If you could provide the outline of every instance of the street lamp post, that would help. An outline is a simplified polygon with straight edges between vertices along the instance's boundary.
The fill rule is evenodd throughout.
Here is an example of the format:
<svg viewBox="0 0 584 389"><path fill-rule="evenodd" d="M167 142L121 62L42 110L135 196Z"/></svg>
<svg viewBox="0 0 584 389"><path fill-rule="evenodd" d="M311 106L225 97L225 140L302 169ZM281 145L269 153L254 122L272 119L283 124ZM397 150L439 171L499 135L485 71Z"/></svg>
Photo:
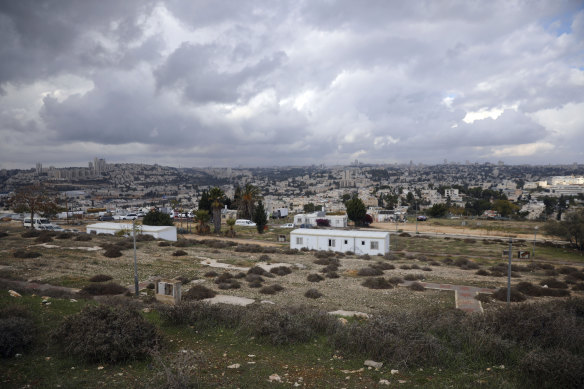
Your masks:
<svg viewBox="0 0 584 389"><path fill-rule="evenodd" d="M133 219L132 222L132 229L134 252L134 277L135 295L138 296L139 294L138 273L137 265L136 246L136 230L135 219Z"/></svg>

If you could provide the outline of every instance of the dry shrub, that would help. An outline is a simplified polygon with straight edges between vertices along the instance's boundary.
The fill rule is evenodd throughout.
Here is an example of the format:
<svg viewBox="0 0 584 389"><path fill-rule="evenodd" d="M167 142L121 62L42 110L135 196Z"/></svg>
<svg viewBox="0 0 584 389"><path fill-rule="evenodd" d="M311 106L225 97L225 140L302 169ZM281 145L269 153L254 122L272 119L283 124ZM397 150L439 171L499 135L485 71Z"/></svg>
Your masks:
<svg viewBox="0 0 584 389"><path fill-rule="evenodd" d="M29 311L22 307L13 305L8 305L0 308L0 357L7 358L11 357L28 349L32 344L37 330Z"/></svg>
<svg viewBox="0 0 584 389"><path fill-rule="evenodd" d="M236 279L241 279L246 277L246 273L240 272L236 274L233 277Z"/></svg>
<svg viewBox="0 0 584 389"><path fill-rule="evenodd" d="M108 283L95 283L87 285L81 289L80 294L85 295L97 296L98 295L113 295L124 294L128 292L128 289L116 283L110 282Z"/></svg>
<svg viewBox="0 0 584 389"><path fill-rule="evenodd" d="M236 252L244 252L257 253L261 253L263 252L262 247L256 244L239 244L235 249Z"/></svg>
<svg viewBox="0 0 584 389"><path fill-rule="evenodd" d="M189 254L183 250L178 250L172 253L172 255L176 257L179 256L185 256Z"/></svg>
<svg viewBox="0 0 584 389"><path fill-rule="evenodd" d="M41 234L38 230L32 229L24 232L20 235L24 238L35 238L40 236Z"/></svg>
<svg viewBox="0 0 584 389"><path fill-rule="evenodd" d="M267 262L271 261L271 259L267 254L263 254L259 256L259 260L262 261Z"/></svg>
<svg viewBox="0 0 584 389"><path fill-rule="evenodd" d="M403 232L398 235L401 237L411 237L411 235L410 234L406 232Z"/></svg>
<svg viewBox="0 0 584 389"><path fill-rule="evenodd" d="M150 324L136 310L112 306L99 305L85 307L80 313L67 317L61 325L52 333L51 338L62 350L64 354L73 356L88 362L101 362L116 363L122 361L136 359L147 356L150 351L156 347L161 338L154 325Z"/></svg>
<svg viewBox="0 0 584 389"><path fill-rule="evenodd" d="M112 277L108 275L103 274L99 274L94 276L89 279L90 282L104 282L112 280Z"/></svg>
<svg viewBox="0 0 584 389"><path fill-rule="evenodd" d="M293 272L292 271L289 267L283 266L279 266L281 267L277 267L270 269L270 273L275 274L279 276L284 276L289 274Z"/></svg>
<svg viewBox="0 0 584 389"><path fill-rule="evenodd" d="M318 290L314 289L309 289L309 290L305 292L304 296L308 298L317 299L323 296Z"/></svg>
<svg viewBox="0 0 584 389"><path fill-rule="evenodd" d="M383 274L383 271L377 268L369 267L368 267L360 269L357 273L357 275L362 276L378 276Z"/></svg>
<svg viewBox="0 0 584 389"><path fill-rule="evenodd" d="M340 278L339 274L337 272L333 271L330 271L325 274L326 279L327 278L336 279L336 278Z"/></svg>
<svg viewBox="0 0 584 389"><path fill-rule="evenodd" d="M230 279L230 280L218 284L218 288L222 290L237 289L241 288L241 284L237 281L234 279Z"/></svg>
<svg viewBox="0 0 584 389"><path fill-rule="evenodd" d="M368 254L365 254L358 257L361 259L366 260L370 260L371 258L372 257Z"/></svg>
<svg viewBox="0 0 584 389"><path fill-rule="evenodd" d="M361 285L368 288L373 289L391 289L394 287L392 283L382 277L376 277L372 278L369 278L364 281Z"/></svg>
<svg viewBox="0 0 584 389"><path fill-rule="evenodd" d="M111 258L115 258L123 256L119 248L114 247L110 247L108 248L107 248L103 255L106 257Z"/></svg>
<svg viewBox="0 0 584 389"><path fill-rule="evenodd" d="M384 270L391 270L395 269L395 266L391 264L383 262L379 262L379 260L377 263L369 265L370 267L378 269L383 271Z"/></svg>
<svg viewBox="0 0 584 389"><path fill-rule="evenodd" d="M283 251L282 249L282 254L289 255L294 255L299 253L298 249L284 249Z"/></svg>
<svg viewBox="0 0 584 389"><path fill-rule="evenodd" d="M338 258L330 257L326 257L324 258L320 258L316 260L313 261L314 264L321 265L329 266L330 265L336 266L340 266L340 261Z"/></svg>
<svg viewBox="0 0 584 389"><path fill-rule="evenodd" d="M401 277L393 276L395 277L390 277L388 280L388 282L392 283L393 285L397 285L403 283L404 281Z"/></svg>
<svg viewBox="0 0 584 389"><path fill-rule="evenodd" d="M409 281L423 280L425 278L423 274L408 274L404 276L404 280Z"/></svg>
<svg viewBox="0 0 584 389"><path fill-rule="evenodd" d="M137 234L136 237L136 241L139 242L145 242L157 240L151 235L147 234Z"/></svg>
<svg viewBox="0 0 584 389"><path fill-rule="evenodd" d="M558 271L551 269L552 270L547 270L543 273L547 276L551 277L558 276L560 273Z"/></svg>
<svg viewBox="0 0 584 389"><path fill-rule="evenodd" d="M254 281L252 282L251 282L247 285L251 288L260 288L264 285L259 281Z"/></svg>
<svg viewBox="0 0 584 389"><path fill-rule="evenodd" d="M441 266L441 263L436 261L432 261L431 260L430 265L435 266Z"/></svg>
<svg viewBox="0 0 584 389"><path fill-rule="evenodd" d="M307 281L312 282L319 282L324 280L324 278L318 274L309 274L307 277Z"/></svg>
<svg viewBox="0 0 584 389"><path fill-rule="evenodd" d="M189 247L193 246L195 244L194 241L186 239L180 239L178 240L172 244L175 247L183 247L181 248ZM162 243L161 241L160 243Z"/></svg>
<svg viewBox="0 0 584 389"><path fill-rule="evenodd" d="M8 233L4 231L0 231L0 238L3 238L9 235Z"/></svg>
<svg viewBox="0 0 584 389"><path fill-rule="evenodd" d="M248 274L252 274L261 275L266 277L271 278L275 277L275 275L258 266L254 266L248 270Z"/></svg>
<svg viewBox="0 0 584 389"><path fill-rule="evenodd" d="M520 282L516 287L518 291L526 295L531 296L541 296L562 297L569 296L570 292L565 289L556 289L546 288L534 285L529 282Z"/></svg>
<svg viewBox="0 0 584 389"><path fill-rule="evenodd" d="M575 291L584 291L584 282L580 282L580 283L575 284L572 286L572 290Z"/></svg>
<svg viewBox="0 0 584 389"><path fill-rule="evenodd" d="M63 232L56 235L56 239L60 239L63 240L72 238L74 236L70 233L66 232Z"/></svg>
<svg viewBox="0 0 584 389"><path fill-rule="evenodd" d="M573 273L578 272L578 269L574 267L568 266L564 266L560 268L559 271L560 274L569 274Z"/></svg>
<svg viewBox="0 0 584 389"><path fill-rule="evenodd" d="M314 256L319 259L326 259L331 258L335 256L335 252L329 251L318 251L314 253Z"/></svg>
<svg viewBox="0 0 584 389"><path fill-rule="evenodd" d="M92 237L88 234L80 234L76 236L75 240L78 241L91 241L92 239Z"/></svg>
<svg viewBox="0 0 584 389"><path fill-rule="evenodd" d="M384 259L389 260L398 260L399 258L399 257L391 253L387 253L383 255Z"/></svg>
<svg viewBox="0 0 584 389"><path fill-rule="evenodd" d="M583 355L576 355L562 348L547 350L534 349L527 353L519 362L519 370L529 383L536 387L548 387L543 383L550 383L550 387L565 388L580 388L584 387L584 360Z"/></svg>
<svg viewBox="0 0 584 389"><path fill-rule="evenodd" d="M413 282L407 287L411 290L416 291L425 291L425 287L420 283L416 281L414 282Z"/></svg>
<svg viewBox="0 0 584 389"><path fill-rule="evenodd" d="M263 339L274 345L281 345L307 342L320 335L324 335L334 333L339 326L338 320L327 312L307 307L284 307L258 306L247 310L243 323L242 330L253 336Z"/></svg>
<svg viewBox="0 0 584 389"><path fill-rule="evenodd" d="M475 274L483 276L488 276L489 274L489 272L483 269L479 269L481 270L478 270Z"/></svg>
<svg viewBox="0 0 584 389"><path fill-rule="evenodd" d="M205 273L204 276L205 277L209 278L213 278L218 276L218 273L215 271L209 271Z"/></svg>
<svg viewBox="0 0 584 389"><path fill-rule="evenodd" d="M550 288L562 289L566 289L569 287L566 283L553 278L548 278L543 280L540 283L540 285L547 285L549 289Z"/></svg>
<svg viewBox="0 0 584 389"><path fill-rule="evenodd" d="M27 259L41 257L41 253L23 250L19 249L14 252L13 255L16 258Z"/></svg>
<svg viewBox="0 0 584 389"><path fill-rule="evenodd" d="M510 301L513 302L521 302L526 300L525 296L515 287L511 287ZM493 298L500 301L507 301L507 290L506 286L501 288L497 289L492 295Z"/></svg>
<svg viewBox="0 0 584 389"><path fill-rule="evenodd" d="M476 240L475 239L467 238L465 239L464 240L465 243L471 243L469 244L476 243Z"/></svg>
<svg viewBox="0 0 584 389"><path fill-rule="evenodd" d="M225 272L223 273L217 277L218 278L214 281L217 285L218 284L225 282L229 282L233 277L233 275L227 272Z"/></svg>
<svg viewBox="0 0 584 389"><path fill-rule="evenodd" d="M400 269L405 270L410 270L411 268L411 266L409 265L402 265L401 264Z"/></svg>
<svg viewBox="0 0 584 389"><path fill-rule="evenodd" d="M245 311L245 307L223 304L211 304L201 301L188 301L177 305L171 306L166 305L158 308L159 313L163 320L171 324L177 325L186 324L191 325L196 329L200 329L215 328L219 326L223 327L232 328L236 327L240 324Z"/></svg>
<svg viewBox="0 0 584 389"><path fill-rule="evenodd" d="M338 270L339 266L331 264L324 267L320 272L323 273L333 272Z"/></svg>
<svg viewBox="0 0 584 389"><path fill-rule="evenodd" d="M264 280L260 275L252 273L245 275L245 280L249 282L263 282Z"/></svg>
<svg viewBox="0 0 584 389"><path fill-rule="evenodd" d="M41 233L35 240L36 243L45 243L52 242L53 240L51 235L46 233Z"/></svg>
<svg viewBox="0 0 584 389"><path fill-rule="evenodd" d="M273 284L273 285L266 286L261 288L259 291L259 292L263 294L267 294L271 295L276 293L284 289L281 285L277 284Z"/></svg>
<svg viewBox="0 0 584 389"><path fill-rule="evenodd" d="M158 244L159 247L167 247L171 246L170 242L166 241L160 241Z"/></svg>
<svg viewBox="0 0 584 389"><path fill-rule="evenodd" d="M416 264L412 264L410 268L413 269L418 270L421 268Z"/></svg>
<svg viewBox="0 0 584 389"><path fill-rule="evenodd" d="M454 261L451 257L447 257L443 259L442 262L447 265L450 265L454 263Z"/></svg>

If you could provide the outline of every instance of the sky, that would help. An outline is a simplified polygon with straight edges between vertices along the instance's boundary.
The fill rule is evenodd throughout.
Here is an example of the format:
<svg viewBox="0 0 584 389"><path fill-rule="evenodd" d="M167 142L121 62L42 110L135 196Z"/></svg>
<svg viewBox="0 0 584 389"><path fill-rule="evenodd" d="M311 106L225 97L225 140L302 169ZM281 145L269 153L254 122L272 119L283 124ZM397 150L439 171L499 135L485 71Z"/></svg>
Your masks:
<svg viewBox="0 0 584 389"><path fill-rule="evenodd" d="M363 163L386 164L400 163L493 162L543 164L584 163L584 2L564 0L394 0L243 0L123 0L5 0L0 6L0 169L29 168L39 162L46 166L84 166L96 156L110 162L130 162L188 167L236 167L326 164L348 164L356 159Z"/></svg>

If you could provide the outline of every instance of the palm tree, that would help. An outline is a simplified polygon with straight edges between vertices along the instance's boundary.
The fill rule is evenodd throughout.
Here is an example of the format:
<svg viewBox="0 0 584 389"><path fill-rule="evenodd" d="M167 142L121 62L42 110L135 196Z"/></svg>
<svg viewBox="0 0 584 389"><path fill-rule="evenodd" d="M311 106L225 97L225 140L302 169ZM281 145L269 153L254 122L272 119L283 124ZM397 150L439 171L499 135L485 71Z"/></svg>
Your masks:
<svg viewBox="0 0 584 389"><path fill-rule="evenodd" d="M255 208L255 202L259 199L260 195L259 189L255 186L247 183L245 187L242 191L241 196L241 200L238 209L238 215L240 218L252 220Z"/></svg>
<svg viewBox="0 0 584 389"><path fill-rule="evenodd" d="M209 212L206 210L198 210L196 213L196 219L199 223L196 228L198 234L205 234L209 232L209 227L206 223L209 221L210 217Z"/></svg>
<svg viewBox="0 0 584 389"><path fill-rule="evenodd" d="M212 187L209 192L209 199L211 202L211 206L213 215L214 233L218 234L221 230L221 209L223 206L225 195L221 189L217 187Z"/></svg>
<svg viewBox="0 0 584 389"><path fill-rule="evenodd" d="M232 218L230 218L226 220L226 222L230 229L229 230L228 234L230 237L234 237L235 236L235 232L233 228L235 224L236 220Z"/></svg>

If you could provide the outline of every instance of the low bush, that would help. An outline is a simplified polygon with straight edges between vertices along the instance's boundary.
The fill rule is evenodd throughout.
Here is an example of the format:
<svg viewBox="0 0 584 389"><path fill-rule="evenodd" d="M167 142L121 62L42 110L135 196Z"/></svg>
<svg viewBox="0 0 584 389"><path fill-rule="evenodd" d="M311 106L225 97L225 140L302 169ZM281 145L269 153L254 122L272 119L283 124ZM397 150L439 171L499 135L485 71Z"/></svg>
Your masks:
<svg viewBox="0 0 584 389"><path fill-rule="evenodd" d="M41 235L39 231L34 229L32 229L22 233L21 236L24 238L35 238L40 236Z"/></svg>
<svg viewBox="0 0 584 389"><path fill-rule="evenodd" d="M7 305L0 308L0 357L7 358L11 357L28 349L32 345L37 329L28 311L22 307L18 306Z"/></svg>
<svg viewBox="0 0 584 389"><path fill-rule="evenodd" d="M489 276L489 272L483 269L478 270L475 274L477 275L484 276Z"/></svg>
<svg viewBox="0 0 584 389"><path fill-rule="evenodd" d="M548 288L565 289L569 288L568 287L566 283L553 278L549 278L542 280L540 283L541 286L547 285Z"/></svg>
<svg viewBox="0 0 584 389"><path fill-rule="evenodd" d="M333 271L330 271L325 274L326 279L327 278L336 279L336 278L340 278L339 274L337 272Z"/></svg>
<svg viewBox="0 0 584 389"><path fill-rule="evenodd" d="M241 279L246 277L246 273L240 272L236 274L233 277L236 279Z"/></svg>
<svg viewBox="0 0 584 389"><path fill-rule="evenodd" d="M395 277L390 277L388 280L388 282L392 283L393 285L397 285L403 283L404 281L401 277L393 276Z"/></svg>
<svg viewBox="0 0 584 389"><path fill-rule="evenodd" d="M318 274L309 274L307 277L307 281L312 282L319 282L324 280L324 278Z"/></svg>
<svg viewBox="0 0 584 389"><path fill-rule="evenodd" d="M292 271L289 267L284 266L281 266L277 267L270 269L270 273L275 274L279 276L284 276L289 274L293 272Z"/></svg>
<svg viewBox="0 0 584 389"><path fill-rule="evenodd" d="M365 254L358 257L361 259L366 260L370 260L371 258L372 257L368 254Z"/></svg>
<svg viewBox="0 0 584 389"><path fill-rule="evenodd" d="M420 270L428 272L433 271L431 267L425 266Z"/></svg>
<svg viewBox="0 0 584 389"><path fill-rule="evenodd" d="M244 252L257 253L261 253L263 252L262 247L256 244L240 244L235 248L235 252Z"/></svg>
<svg viewBox="0 0 584 389"><path fill-rule="evenodd" d="M411 235L410 234L406 232L403 232L398 235L401 237L411 237Z"/></svg>
<svg viewBox="0 0 584 389"><path fill-rule="evenodd" d="M265 280L260 275L252 273L245 275L245 280L249 282L262 282Z"/></svg>
<svg viewBox="0 0 584 389"><path fill-rule="evenodd" d="M176 257L179 256L185 256L189 254L183 250L178 250L172 253L172 255Z"/></svg>
<svg viewBox="0 0 584 389"><path fill-rule="evenodd" d="M401 264L400 269L405 270L410 270L411 268L411 266L409 265L402 265Z"/></svg>
<svg viewBox="0 0 584 389"><path fill-rule="evenodd" d="M397 260L400 258L394 254L390 253L385 253L383 257L387 260Z"/></svg>
<svg viewBox="0 0 584 389"><path fill-rule="evenodd" d="M224 272L216 278L214 282L217 284L223 283L226 282L230 282L231 279L233 279L233 275L227 272Z"/></svg>
<svg viewBox="0 0 584 389"><path fill-rule="evenodd" d="M248 270L248 274L253 274L260 275L271 278L275 276L269 272L262 268L258 266L254 266Z"/></svg>
<svg viewBox="0 0 584 389"><path fill-rule="evenodd" d="M263 294L269 294L271 295L276 293L279 291L283 290L284 288L278 284L272 284L274 285L265 286L260 289L259 292Z"/></svg>
<svg viewBox="0 0 584 389"><path fill-rule="evenodd" d="M369 278L364 281L361 285L368 288L373 289L391 289L394 287L392 283L382 277L376 277L372 278Z"/></svg>
<svg viewBox="0 0 584 389"><path fill-rule="evenodd" d="M42 255L41 253L19 249L12 253L15 258L26 259L41 257Z"/></svg>
<svg viewBox="0 0 584 389"><path fill-rule="evenodd" d="M338 258L330 257L326 256L328 257L318 259L313 261L313 263L319 265L323 265L327 266L329 265L340 266L340 261Z"/></svg>
<svg viewBox="0 0 584 389"><path fill-rule="evenodd" d="M92 239L92 237L88 234L80 234L76 236L75 241L91 241Z"/></svg>
<svg viewBox="0 0 584 389"><path fill-rule="evenodd" d="M553 385L549 387L574 388L580 388L584 387L584 369L581 368L584 366L584 357L581 355L576 355L562 348L557 348L549 350L545 350L536 349L529 352L519 361L519 370L529 383L536 387L548 387L542 383L549 383Z"/></svg>
<svg viewBox="0 0 584 389"><path fill-rule="evenodd" d="M53 240L51 234L41 233L35 240L36 243L45 243L52 242Z"/></svg>
<svg viewBox="0 0 584 389"><path fill-rule="evenodd" d="M241 288L241 284L237 281L235 279L231 279L224 282L222 282L218 284L218 288L224 290L234 289L238 289Z"/></svg>
<svg viewBox="0 0 584 389"><path fill-rule="evenodd" d="M338 319L324 311L306 307L280 307L260 306L247 310L243 323L242 330L253 336L263 339L274 345L281 345L307 342L315 338L316 336L334 333L339 326Z"/></svg>
<svg viewBox="0 0 584 389"><path fill-rule="evenodd" d="M404 276L404 280L409 281L423 280L425 278L423 274L408 274Z"/></svg>
<svg viewBox="0 0 584 389"><path fill-rule="evenodd" d="M584 291L584 282L580 282L580 283L575 284L572 286L572 290L577 291Z"/></svg>
<svg viewBox="0 0 584 389"><path fill-rule="evenodd" d="M205 273L204 272L204 277L211 278L217 277L219 274L215 271L209 271Z"/></svg>
<svg viewBox="0 0 584 389"><path fill-rule="evenodd" d="M525 296L515 287L511 287L510 301L513 302L521 302L526 300ZM493 298L500 301L507 301L507 290L506 286L501 288L497 289L492 295Z"/></svg>
<svg viewBox="0 0 584 389"><path fill-rule="evenodd" d="M319 259L327 259L335 256L335 252L329 251L318 251L314 253L314 256Z"/></svg>
<svg viewBox="0 0 584 389"><path fill-rule="evenodd" d="M158 310L162 319L171 324L178 325L185 324L192 325L196 330L211 328L215 328L219 326L229 328L234 328L240 325L245 311L245 307L222 304L210 304L206 302L198 301L189 301L173 306L161 306Z"/></svg>
<svg viewBox="0 0 584 389"><path fill-rule="evenodd" d="M0 238L3 238L9 235L8 233L4 231L0 231Z"/></svg>
<svg viewBox="0 0 584 389"><path fill-rule="evenodd" d="M395 269L395 266L391 264L383 262L377 262L377 263L369 265L370 267L378 269L383 271L384 270L391 270Z"/></svg>
<svg viewBox="0 0 584 389"><path fill-rule="evenodd" d="M333 264L325 266L322 270L321 268L321 273L325 273L337 271L339 267L339 266Z"/></svg>
<svg viewBox="0 0 584 389"><path fill-rule="evenodd" d="M308 298L317 299L323 296L318 290L314 289L309 289L309 290L305 292L304 296Z"/></svg>
<svg viewBox="0 0 584 389"><path fill-rule="evenodd" d="M410 268L411 269L419 270L421 268L416 264L412 264Z"/></svg>
<svg viewBox="0 0 584 389"><path fill-rule="evenodd" d="M72 238L74 236L70 233L67 232L63 232L56 235L56 239L58 239L63 240Z"/></svg>
<svg viewBox="0 0 584 389"><path fill-rule="evenodd" d="M51 338L60 347L64 354L78 358L88 362L99 362L116 363L122 361L143 358L157 346L161 338L154 325L147 322L137 311L113 306L98 305L85 307L80 313L67 317L56 330L52 333Z"/></svg>
<svg viewBox="0 0 584 389"><path fill-rule="evenodd" d="M171 246L170 242L166 241L160 241L158 244L159 247L167 247Z"/></svg>
<svg viewBox="0 0 584 389"><path fill-rule="evenodd" d="M90 282L104 282L112 280L112 277L108 275L103 274L99 274L94 276L89 279Z"/></svg>
<svg viewBox="0 0 584 389"><path fill-rule="evenodd" d="M143 234L141 233L136 235L136 241L139 242L145 242L157 240L154 237L154 236L147 234Z"/></svg>
<svg viewBox="0 0 584 389"><path fill-rule="evenodd" d="M114 258L121 257L122 255L121 251L117 248L113 247L107 248L103 255L106 257L110 258Z"/></svg>
<svg viewBox="0 0 584 389"><path fill-rule="evenodd" d="M416 281L414 282L413 282L407 287L411 290L416 291L425 291L425 287L420 283Z"/></svg>
<svg viewBox="0 0 584 389"><path fill-rule="evenodd" d="M267 262L271 261L271 260L270 256L266 254L263 254L259 256L259 260L262 261Z"/></svg>
<svg viewBox="0 0 584 389"><path fill-rule="evenodd" d="M441 263L436 261L432 261L431 260L430 265L435 266L441 266Z"/></svg>
<svg viewBox="0 0 584 389"><path fill-rule="evenodd" d="M383 274L383 271L377 268L370 267L366 267L358 270L357 275L362 276L378 276Z"/></svg>
<svg viewBox="0 0 584 389"><path fill-rule="evenodd" d="M570 274L576 272L578 272L578 269L574 267L568 266L564 266L558 269L558 270L560 274Z"/></svg>
<svg viewBox="0 0 584 389"><path fill-rule="evenodd" d="M127 293L128 289L116 283L111 282L107 283L94 283L87 285L81 289L80 294L85 295L97 296L98 295L115 295Z"/></svg>
<svg viewBox="0 0 584 389"><path fill-rule="evenodd" d="M180 281L182 285L188 284L191 280L191 278L184 276L179 276L174 278L179 281Z"/></svg>
<svg viewBox="0 0 584 389"><path fill-rule="evenodd" d="M264 285L259 281L253 281L248 284L248 286L251 288L260 288Z"/></svg>

